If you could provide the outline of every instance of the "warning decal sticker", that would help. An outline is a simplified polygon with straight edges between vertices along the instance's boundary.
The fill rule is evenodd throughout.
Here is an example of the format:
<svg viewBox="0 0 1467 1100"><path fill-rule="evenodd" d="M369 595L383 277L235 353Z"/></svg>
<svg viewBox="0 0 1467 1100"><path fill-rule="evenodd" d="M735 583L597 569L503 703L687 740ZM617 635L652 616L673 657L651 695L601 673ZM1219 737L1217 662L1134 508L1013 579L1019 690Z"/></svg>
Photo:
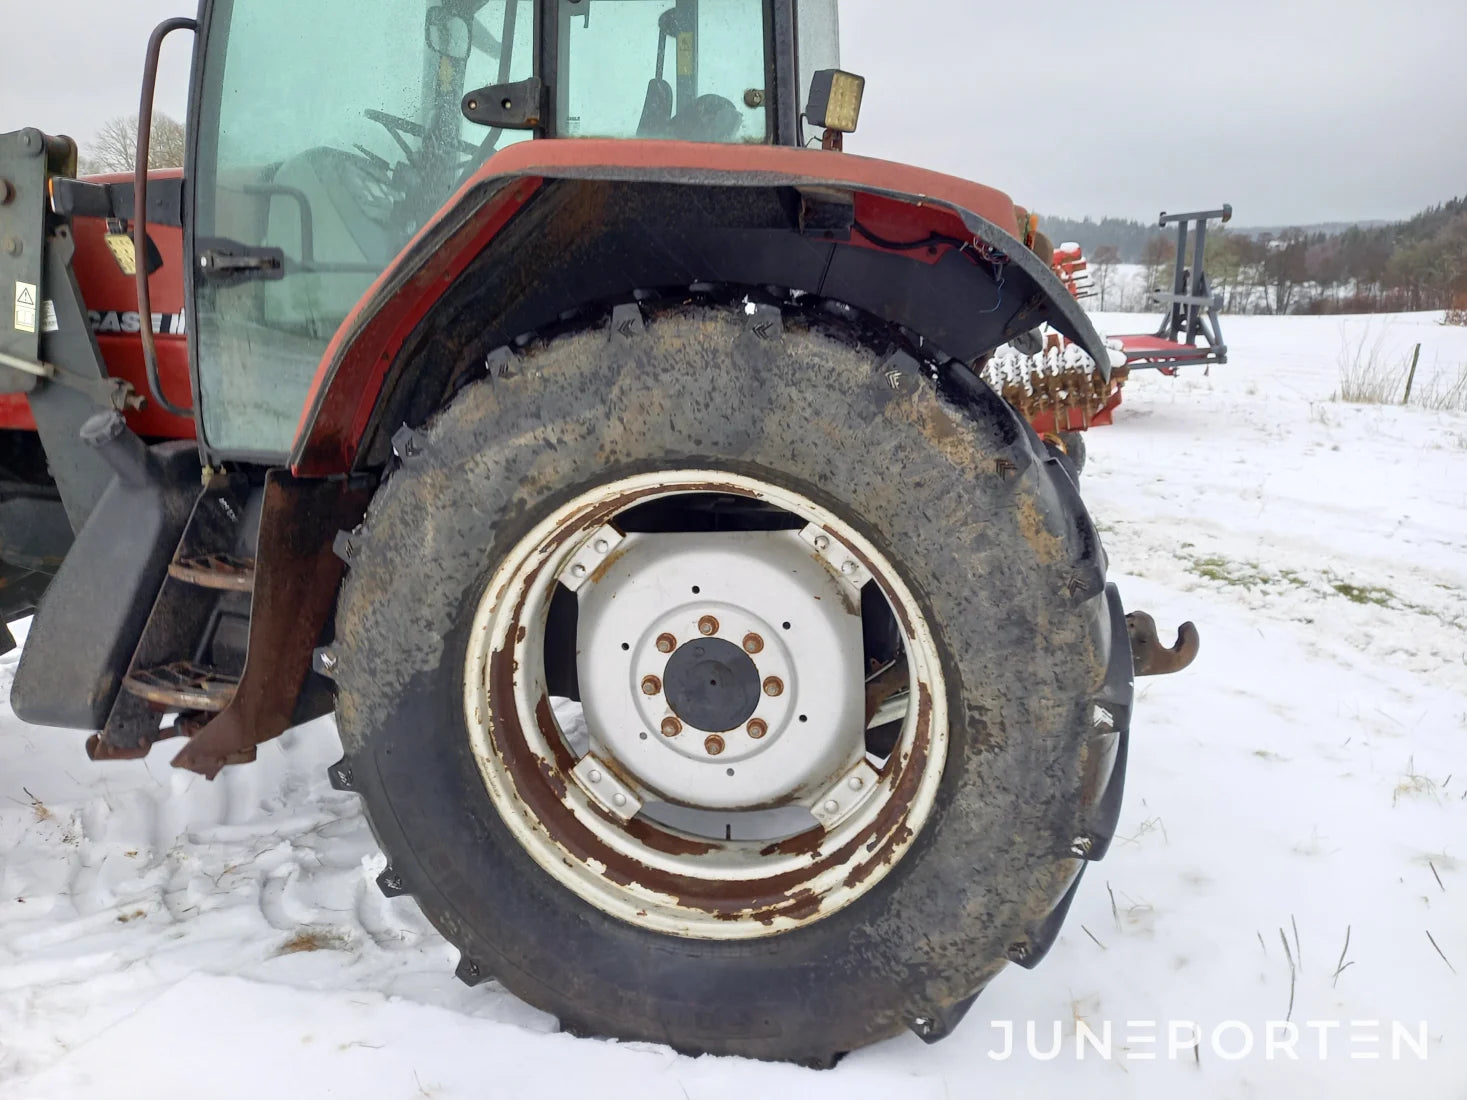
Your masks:
<svg viewBox="0 0 1467 1100"><path fill-rule="evenodd" d="M36 332L37 312L37 285L17 281L15 285L14 320L13 327L18 331L32 333Z"/></svg>

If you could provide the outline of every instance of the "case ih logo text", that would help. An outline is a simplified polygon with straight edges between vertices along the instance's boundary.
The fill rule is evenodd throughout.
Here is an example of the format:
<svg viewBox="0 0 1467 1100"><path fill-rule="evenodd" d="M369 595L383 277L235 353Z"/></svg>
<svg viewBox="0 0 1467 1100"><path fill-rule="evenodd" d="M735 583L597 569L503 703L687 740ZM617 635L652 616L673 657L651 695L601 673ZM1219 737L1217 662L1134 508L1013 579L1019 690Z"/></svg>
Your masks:
<svg viewBox="0 0 1467 1100"><path fill-rule="evenodd" d="M94 333L112 333L135 334L141 330L140 314L135 311L89 311L89 320ZM186 332L185 315L180 313L151 313L153 331L158 334L178 335Z"/></svg>

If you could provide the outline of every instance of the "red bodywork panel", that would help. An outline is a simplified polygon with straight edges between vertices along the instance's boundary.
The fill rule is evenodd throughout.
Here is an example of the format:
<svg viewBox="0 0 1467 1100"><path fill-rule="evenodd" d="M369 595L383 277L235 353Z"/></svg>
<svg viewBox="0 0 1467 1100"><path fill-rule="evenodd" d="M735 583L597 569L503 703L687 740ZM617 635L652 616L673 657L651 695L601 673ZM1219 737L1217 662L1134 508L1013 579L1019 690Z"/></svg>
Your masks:
<svg viewBox="0 0 1467 1100"><path fill-rule="evenodd" d="M547 179L595 170L604 177L634 179L663 172L697 173L699 177L787 185L792 182L831 183L854 190L858 219L885 238L907 242L936 232L966 242L971 236L953 207L963 208L1013 233L1016 228L1013 200L998 190L929 170L841 153L770 146L720 145L657 141L565 139L516 143L491 157L419 235L420 239L454 216L470 191L487 180L519 177L470 214L424 264L404 279L402 270L416 238L376 281L338 331L319 366L298 430L291 467L298 476L324 476L350 470L390 365L410 333L455 278ZM937 244L921 259L934 263L951 245ZM853 233L850 247L881 247ZM872 192L891 192L920 197L914 202ZM385 299L382 294L395 283L401 284Z"/></svg>
<svg viewBox="0 0 1467 1100"><path fill-rule="evenodd" d="M105 242L105 220L78 216L71 221L75 251L73 267L108 374L130 381L137 392L146 397L149 393L138 331L137 296L134 276L124 274ZM187 407L192 404L187 345L184 327L182 233L180 228L150 224L147 229L164 262L150 280L160 379L166 395L176 404ZM194 438L193 421L169 415L149 399L144 408L126 413L128 424L141 436L152 438ZM0 395L0 427L34 430L35 425L24 395ZM99 183L130 182L131 175L108 175L88 178ZM150 172L150 178L176 178L183 173L178 169Z"/></svg>

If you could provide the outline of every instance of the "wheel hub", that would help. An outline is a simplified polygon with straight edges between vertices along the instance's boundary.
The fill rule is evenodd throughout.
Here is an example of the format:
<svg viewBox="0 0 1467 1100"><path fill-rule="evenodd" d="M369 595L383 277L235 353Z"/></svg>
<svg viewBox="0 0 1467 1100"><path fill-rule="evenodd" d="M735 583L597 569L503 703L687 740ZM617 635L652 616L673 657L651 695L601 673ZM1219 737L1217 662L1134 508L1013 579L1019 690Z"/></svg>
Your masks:
<svg viewBox="0 0 1467 1100"><path fill-rule="evenodd" d="M579 587L578 676L592 750L656 800L711 809L754 809L791 801L823 788L860 759L864 748L861 622L857 595L797 531L622 535L610 529L597 538L608 544L607 567L590 572Z"/></svg>
<svg viewBox="0 0 1467 1100"><path fill-rule="evenodd" d="M746 723L754 714L761 692L761 676L752 659L739 647L721 638L700 638L679 647L668 661L663 678L668 706L681 721L699 729L718 732L730 731Z"/></svg>

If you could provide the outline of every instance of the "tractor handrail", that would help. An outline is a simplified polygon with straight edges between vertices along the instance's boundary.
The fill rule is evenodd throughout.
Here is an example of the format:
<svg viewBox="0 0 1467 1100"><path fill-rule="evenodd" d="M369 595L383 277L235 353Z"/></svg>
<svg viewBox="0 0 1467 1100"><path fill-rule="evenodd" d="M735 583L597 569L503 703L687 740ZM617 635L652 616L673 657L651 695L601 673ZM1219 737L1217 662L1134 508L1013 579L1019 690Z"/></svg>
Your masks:
<svg viewBox="0 0 1467 1100"><path fill-rule="evenodd" d="M158 65L163 39L175 30L187 29L197 32L197 20L177 16L158 24L149 37L143 70L134 167L134 199L133 240L139 317L144 319L139 328L146 376L151 396L161 408L178 417L193 419L193 409L173 404L164 393L161 384L156 346L151 325L147 319L152 316L146 227L148 174L152 116Z"/></svg>

